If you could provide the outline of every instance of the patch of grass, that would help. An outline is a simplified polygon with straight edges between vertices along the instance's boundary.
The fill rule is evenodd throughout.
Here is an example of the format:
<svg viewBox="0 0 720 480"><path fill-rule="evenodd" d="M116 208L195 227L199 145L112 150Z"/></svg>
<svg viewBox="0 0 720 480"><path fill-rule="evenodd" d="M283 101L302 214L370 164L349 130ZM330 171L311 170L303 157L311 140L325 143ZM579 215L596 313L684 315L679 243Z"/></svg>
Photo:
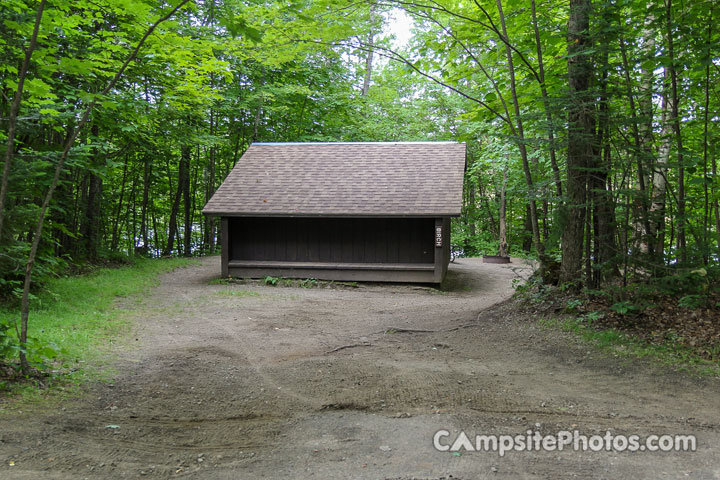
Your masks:
<svg viewBox="0 0 720 480"><path fill-rule="evenodd" d="M240 297L238 298L251 297L256 297L260 296L260 293L254 291L248 290L222 290L214 293L217 295L222 296Z"/></svg>
<svg viewBox="0 0 720 480"><path fill-rule="evenodd" d="M44 362L44 366L51 372L50 383L63 384L62 390L72 389L71 384L76 384L89 377L100 378L112 373L105 369L108 346L119 341L119 336L130 327L130 315L143 299L142 294L158 284L158 275L194 263L195 260L175 258L171 259L148 259L138 258L133 265L119 268L102 268L88 275L63 277L51 280L32 300L29 321L29 335L35 344L53 347L56 353ZM0 322L11 324L20 316L17 305L0 305ZM21 397L30 399L29 391L38 390L24 385L8 383L5 388L11 396L20 392Z"/></svg>
<svg viewBox="0 0 720 480"><path fill-rule="evenodd" d="M659 363L693 373L706 376L720 376L720 362L707 360L696 354L692 349L671 341L664 344L650 343L619 330L605 328L599 329L591 327L587 318L565 317L548 317L540 319L539 323L546 328L554 328L577 335L584 342L594 346L600 350L618 356L640 358L648 358Z"/></svg>
<svg viewBox="0 0 720 480"><path fill-rule="evenodd" d="M308 279L304 279L299 282L299 286L302 288L313 288L318 286L319 284L317 280L318 279L310 278L306 278Z"/></svg>

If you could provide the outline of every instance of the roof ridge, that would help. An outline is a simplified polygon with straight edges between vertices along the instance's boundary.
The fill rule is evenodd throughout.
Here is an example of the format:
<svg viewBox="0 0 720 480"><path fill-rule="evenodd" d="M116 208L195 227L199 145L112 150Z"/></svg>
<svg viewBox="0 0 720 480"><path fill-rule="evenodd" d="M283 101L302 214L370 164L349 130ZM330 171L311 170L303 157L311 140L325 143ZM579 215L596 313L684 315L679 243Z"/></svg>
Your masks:
<svg viewBox="0 0 720 480"><path fill-rule="evenodd" d="M464 142L448 141L332 141L328 142L255 142L250 145L346 145L350 144L373 145L387 145L410 144L450 144L461 145L466 143Z"/></svg>

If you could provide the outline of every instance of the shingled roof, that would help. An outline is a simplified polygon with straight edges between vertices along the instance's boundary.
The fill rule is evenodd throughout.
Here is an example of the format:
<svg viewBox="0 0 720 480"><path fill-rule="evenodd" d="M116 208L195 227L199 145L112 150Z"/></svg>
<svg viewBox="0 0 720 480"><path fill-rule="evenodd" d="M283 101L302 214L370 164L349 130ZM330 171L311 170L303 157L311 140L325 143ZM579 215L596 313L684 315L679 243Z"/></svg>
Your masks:
<svg viewBox="0 0 720 480"><path fill-rule="evenodd" d="M466 149L464 144L449 142L340 142L336 143L255 143L251 145L204 208L203 213L218 216L246 216L265 215L286 216L455 216L460 214Z"/></svg>

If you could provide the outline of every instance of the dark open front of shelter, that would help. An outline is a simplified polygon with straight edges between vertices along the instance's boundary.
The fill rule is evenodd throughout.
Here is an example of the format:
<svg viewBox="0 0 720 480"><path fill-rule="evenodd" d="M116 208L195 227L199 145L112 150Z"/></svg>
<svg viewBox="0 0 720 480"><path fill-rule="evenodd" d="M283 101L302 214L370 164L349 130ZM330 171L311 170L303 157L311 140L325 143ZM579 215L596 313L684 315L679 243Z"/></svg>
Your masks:
<svg viewBox="0 0 720 480"><path fill-rule="evenodd" d="M254 144L248 150L205 208L204 213L221 217L223 276L256 278L266 276L339 280L427 282L440 283L445 275L450 257L450 217L460 213L465 151L464 144L438 142L399 143Z"/></svg>
<svg viewBox="0 0 720 480"><path fill-rule="evenodd" d="M241 217L229 219L230 260L244 260L339 263L397 263L434 264L434 251L435 221L428 218L407 218L397 219L375 218L292 218L272 217L268 218Z"/></svg>
<svg viewBox="0 0 720 480"><path fill-rule="evenodd" d="M253 278L267 275L302 278L318 278L330 280L372 280L426 282L440 282L448 264L444 257L449 256L449 243L447 237L443 219L425 218L368 218L236 217L225 220L228 241L227 250L227 269L223 269L223 275ZM440 275L436 275L436 262L440 263ZM439 231L441 240L436 239Z"/></svg>

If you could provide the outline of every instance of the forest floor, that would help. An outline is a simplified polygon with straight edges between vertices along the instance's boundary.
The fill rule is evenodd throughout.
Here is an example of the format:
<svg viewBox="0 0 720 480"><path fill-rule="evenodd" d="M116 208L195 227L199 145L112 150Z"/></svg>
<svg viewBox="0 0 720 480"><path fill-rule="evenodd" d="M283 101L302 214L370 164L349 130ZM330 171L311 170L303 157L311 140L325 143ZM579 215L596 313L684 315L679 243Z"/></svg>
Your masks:
<svg viewBox="0 0 720 480"><path fill-rule="evenodd" d="M711 377L699 378L646 361L616 357L588 346L569 334L543 327L506 301L512 293L511 281L530 272L520 261L510 265L489 265L475 259L460 259L451 265L447 291L417 286L369 284L347 285L267 286L260 282L219 283L219 257L212 257L163 276L160 286L147 294L132 339L114 352L117 372L112 382L89 385L85 394L56 406L12 411L0 416L0 479L182 477L210 479L263 478L365 478L369 479L454 478L720 478L720 380ZM523 435L529 430L550 434L573 429L587 436L606 433L634 435L696 434L697 452L508 452L503 458L492 452L441 453L433 448L433 434L440 429L465 433Z"/></svg>

